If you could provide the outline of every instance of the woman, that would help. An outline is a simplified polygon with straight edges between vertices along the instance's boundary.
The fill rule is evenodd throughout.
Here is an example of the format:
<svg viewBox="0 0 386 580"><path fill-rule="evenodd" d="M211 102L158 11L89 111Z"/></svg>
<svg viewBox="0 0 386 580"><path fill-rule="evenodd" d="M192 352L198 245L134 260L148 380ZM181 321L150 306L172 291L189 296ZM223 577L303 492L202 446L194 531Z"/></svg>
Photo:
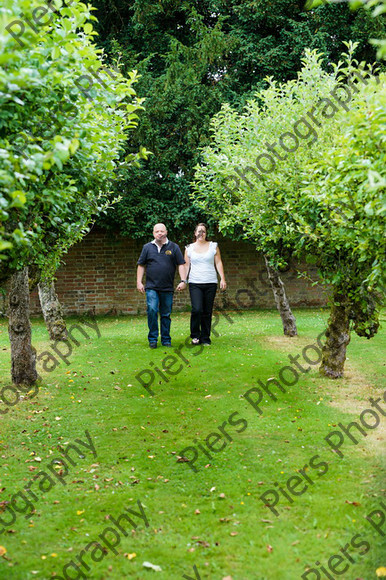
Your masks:
<svg viewBox="0 0 386 580"><path fill-rule="evenodd" d="M195 242L186 247L185 256L186 266L188 275L189 289L192 307L190 324L192 344L197 344L210 345L211 341L210 337L212 313L215 296L217 288L217 271L220 276L220 286L221 290L225 290L227 285L225 279L223 266L219 249L216 242L207 241L207 227L205 223L201 223L196 226L194 233Z"/></svg>

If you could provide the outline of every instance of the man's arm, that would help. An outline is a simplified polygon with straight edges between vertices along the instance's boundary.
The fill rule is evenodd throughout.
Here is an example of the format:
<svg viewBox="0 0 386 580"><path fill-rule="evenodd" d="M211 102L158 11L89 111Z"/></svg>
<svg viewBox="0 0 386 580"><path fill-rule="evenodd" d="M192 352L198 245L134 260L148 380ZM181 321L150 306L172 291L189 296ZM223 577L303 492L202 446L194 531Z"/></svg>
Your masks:
<svg viewBox="0 0 386 580"><path fill-rule="evenodd" d="M146 292L143 284L142 281L145 271L145 266L139 265L138 264L137 271L137 290L142 293Z"/></svg>
<svg viewBox="0 0 386 580"><path fill-rule="evenodd" d="M178 266L178 268L179 274L182 280L186 280L186 268L185 264L182 264ZM183 282L181 281L178 285L176 289L177 291L181 291L185 289L186 287L186 282Z"/></svg>

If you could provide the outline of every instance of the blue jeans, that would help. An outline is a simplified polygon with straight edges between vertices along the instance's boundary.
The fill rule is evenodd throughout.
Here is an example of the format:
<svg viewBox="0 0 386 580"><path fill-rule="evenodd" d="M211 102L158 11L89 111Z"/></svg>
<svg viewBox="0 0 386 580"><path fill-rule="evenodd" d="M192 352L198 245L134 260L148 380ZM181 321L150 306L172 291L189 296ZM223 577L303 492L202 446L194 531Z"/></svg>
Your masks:
<svg viewBox="0 0 386 580"><path fill-rule="evenodd" d="M158 327L158 312L160 313L161 323L161 341L162 345L169 344L171 343L170 331L171 321L171 315L173 299L173 292L163 292L149 289L146 290L147 308L148 324L149 330L148 337L149 343L156 343L157 341L159 332Z"/></svg>

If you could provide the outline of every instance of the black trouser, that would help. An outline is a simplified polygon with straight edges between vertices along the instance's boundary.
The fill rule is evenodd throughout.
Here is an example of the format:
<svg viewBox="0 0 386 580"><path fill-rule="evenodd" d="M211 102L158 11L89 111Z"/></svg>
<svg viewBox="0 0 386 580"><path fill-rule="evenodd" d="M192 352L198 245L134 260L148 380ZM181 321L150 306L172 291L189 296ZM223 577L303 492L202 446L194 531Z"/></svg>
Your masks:
<svg viewBox="0 0 386 580"><path fill-rule="evenodd" d="M199 338L201 343L211 343L210 337L212 313L215 296L217 289L217 283L189 283L189 289L192 307L190 324L191 334L191 338Z"/></svg>

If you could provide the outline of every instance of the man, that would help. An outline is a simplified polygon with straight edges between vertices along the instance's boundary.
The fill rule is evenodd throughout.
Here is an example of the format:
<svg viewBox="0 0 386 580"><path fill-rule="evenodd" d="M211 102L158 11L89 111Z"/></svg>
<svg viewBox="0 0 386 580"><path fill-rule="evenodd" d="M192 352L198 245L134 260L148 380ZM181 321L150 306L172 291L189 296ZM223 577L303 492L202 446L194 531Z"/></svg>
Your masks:
<svg viewBox="0 0 386 580"><path fill-rule="evenodd" d="M177 292L186 289L185 270L185 261L178 245L168 240L166 226L161 223L155 225L153 230L154 240L144 245L138 261L137 276L137 290L142 293L146 292L148 324L149 329L148 338L150 348L157 348L157 343L159 331L158 326L158 311L160 312L161 324L161 344L166 347L171 347L170 329L174 287L174 278L177 264L181 280L177 287ZM146 288L143 286L142 280L146 269Z"/></svg>

